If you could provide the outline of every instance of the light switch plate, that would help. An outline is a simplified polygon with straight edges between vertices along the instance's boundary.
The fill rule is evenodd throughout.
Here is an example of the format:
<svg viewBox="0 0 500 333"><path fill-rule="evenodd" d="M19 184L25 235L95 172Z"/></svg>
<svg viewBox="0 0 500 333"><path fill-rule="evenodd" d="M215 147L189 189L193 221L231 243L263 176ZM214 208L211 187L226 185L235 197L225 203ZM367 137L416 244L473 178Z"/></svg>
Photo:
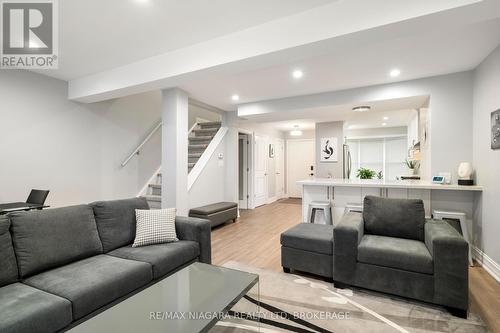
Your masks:
<svg viewBox="0 0 500 333"><path fill-rule="evenodd" d="M500 109L491 113L491 148L494 149L500 149Z"/></svg>

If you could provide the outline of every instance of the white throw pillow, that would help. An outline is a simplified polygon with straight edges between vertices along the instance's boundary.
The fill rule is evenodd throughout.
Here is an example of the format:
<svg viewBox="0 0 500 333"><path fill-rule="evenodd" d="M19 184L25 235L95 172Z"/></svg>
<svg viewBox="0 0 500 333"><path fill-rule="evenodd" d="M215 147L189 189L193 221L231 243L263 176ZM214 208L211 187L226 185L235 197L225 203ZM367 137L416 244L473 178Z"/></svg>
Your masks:
<svg viewBox="0 0 500 333"><path fill-rule="evenodd" d="M175 228L175 224L176 208L168 208L167 209L149 210L135 210L136 214L136 235L132 247L137 247L155 244L165 243L178 241Z"/></svg>

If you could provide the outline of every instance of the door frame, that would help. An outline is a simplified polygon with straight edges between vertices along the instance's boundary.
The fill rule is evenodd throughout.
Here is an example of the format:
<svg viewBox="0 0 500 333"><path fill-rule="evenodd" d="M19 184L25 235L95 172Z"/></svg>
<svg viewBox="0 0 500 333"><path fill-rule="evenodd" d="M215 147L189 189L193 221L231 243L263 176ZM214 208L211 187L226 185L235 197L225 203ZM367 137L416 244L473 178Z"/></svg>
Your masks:
<svg viewBox="0 0 500 333"><path fill-rule="evenodd" d="M249 169L248 176L248 185L247 183L249 197L247 203L248 209L255 209L254 198L254 181L255 183L254 174L254 145L255 139L254 132L239 128L238 133L244 134L248 135L249 142L248 147L248 158L247 165ZM238 144L239 142L239 135L238 137Z"/></svg>
<svg viewBox="0 0 500 333"><path fill-rule="evenodd" d="M281 138L275 138L275 151L277 151L276 149L277 144L280 143L282 144L283 148L281 159L281 173L280 178L282 178L283 182L283 188L282 192L279 192L277 188L278 182L277 183L278 176L276 173L275 177L276 182L275 180L276 186L275 187L276 196L277 200L281 199L285 197L286 197L286 190L285 190L287 186L285 183L286 179L285 178L286 169L285 171L286 165L286 148L285 139Z"/></svg>
<svg viewBox="0 0 500 333"><path fill-rule="evenodd" d="M313 142L313 143L315 147L315 139L313 138L308 139L304 138L302 139L287 139L286 142L286 154L285 152L286 158L286 163L285 167L286 171L286 178L285 176L286 184L286 192L285 196L289 198L290 197L289 192L289 173L290 175L289 169L290 165L289 160L289 142L297 142L306 141ZM316 155L316 151L314 151L314 155ZM315 167L315 171L313 172L316 172L316 164Z"/></svg>
<svg viewBox="0 0 500 333"><path fill-rule="evenodd" d="M255 150L256 136L258 136L263 138L267 141L265 144L265 151L269 152L268 151L268 147L270 138L269 135L263 134L254 131L252 140L253 144L252 155L253 153L253 179L252 177L253 183L253 193L254 191L252 198L252 209L256 207L255 202L255 190L256 174L255 169L256 171L256 163L257 159L255 156L256 148ZM269 203L269 195L268 166L268 154L266 154L265 159L266 171L265 175L266 179L265 194L264 205Z"/></svg>
<svg viewBox="0 0 500 333"><path fill-rule="evenodd" d="M243 184L243 196L247 196L242 199L238 199L239 207L242 209L249 209L250 194L249 187L249 183L251 182L250 175L249 155L250 145L250 139L251 141L250 135L246 133L238 132L238 151L239 149L239 144L240 140L246 140L247 142L243 142L243 157L242 161L243 165L240 165L239 160L239 150L238 153L238 175L240 171L240 167L246 168L246 170L243 170L243 177L247 179ZM239 188L242 184L238 183L238 191L239 193Z"/></svg>

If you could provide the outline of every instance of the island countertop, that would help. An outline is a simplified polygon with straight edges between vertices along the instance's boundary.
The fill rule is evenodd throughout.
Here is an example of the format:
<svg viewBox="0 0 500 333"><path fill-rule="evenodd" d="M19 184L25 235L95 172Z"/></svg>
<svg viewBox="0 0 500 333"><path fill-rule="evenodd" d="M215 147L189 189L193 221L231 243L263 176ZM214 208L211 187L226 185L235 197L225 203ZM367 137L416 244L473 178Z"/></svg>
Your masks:
<svg viewBox="0 0 500 333"><path fill-rule="evenodd" d="M351 179L327 178L312 178L299 181L296 184L310 186L321 186L344 187L381 188L419 189L436 190L474 191L479 192L483 190L482 186L475 185L471 186L465 186L454 184L436 184L429 181L419 180L396 180L392 181L375 179L371 180Z"/></svg>

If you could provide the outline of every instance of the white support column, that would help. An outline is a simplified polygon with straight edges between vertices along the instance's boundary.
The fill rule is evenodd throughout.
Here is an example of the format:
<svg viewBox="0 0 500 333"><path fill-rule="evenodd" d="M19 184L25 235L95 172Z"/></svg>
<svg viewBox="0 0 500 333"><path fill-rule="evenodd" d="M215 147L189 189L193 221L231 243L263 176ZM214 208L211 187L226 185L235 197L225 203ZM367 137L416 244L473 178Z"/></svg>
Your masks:
<svg viewBox="0 0 500 333"><path fill-rule="evenodd" d="M226 112L223 118L223 126L225 126L229 129L226 135L226 154L225 158L226 162L226 177L224 186L225 186L225 201L239 203L238 186L238 130L236 126L237 116L237 112Z"/></svg>
<svg viewBox="0 0 500 333"><path fill-rule="evenodd" d="M177 215L184 216L188 215L188 128L188 97L185 91L175 88L162 91L162 120L163 124L162 133L162 208L177 207Z"/></svg>

